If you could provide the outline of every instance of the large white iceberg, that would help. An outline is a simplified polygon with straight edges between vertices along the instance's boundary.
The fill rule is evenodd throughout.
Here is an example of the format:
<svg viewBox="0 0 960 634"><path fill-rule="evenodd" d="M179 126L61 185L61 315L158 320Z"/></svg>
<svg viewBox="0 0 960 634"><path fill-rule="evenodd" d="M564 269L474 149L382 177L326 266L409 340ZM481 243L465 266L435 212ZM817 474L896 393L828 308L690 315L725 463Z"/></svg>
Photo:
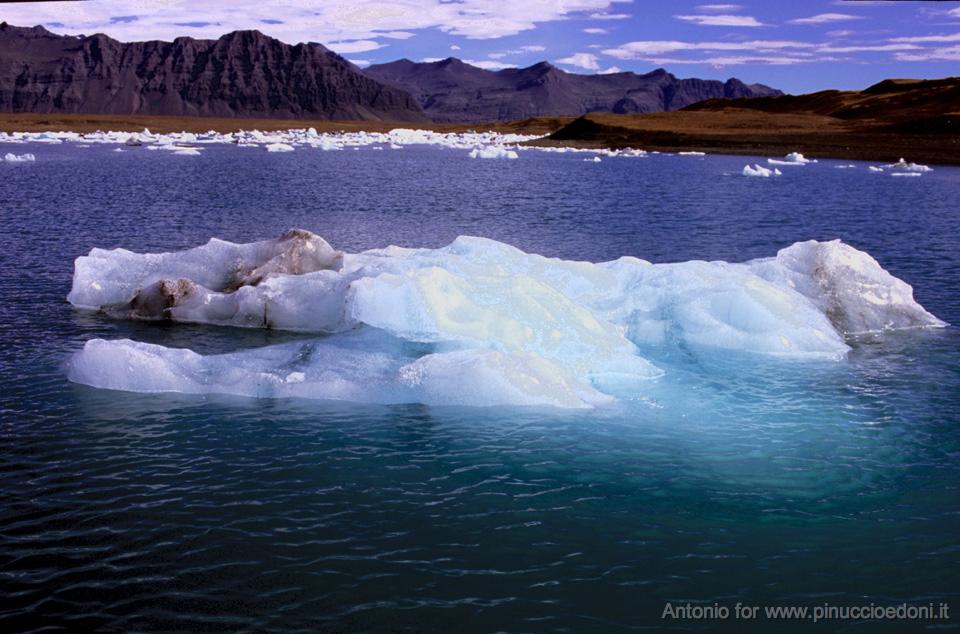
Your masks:
<svg viewBox="0 0 960 634"><path fill-rule="evenodd" d="M71 360L70 377L77 382L112 389L330 398L362 401L476 405L499 404L588 407L639 394L664 372L646 358L670 347L719 349L802 359L841 359L847 351L846 335L871 331L945 325L914 301L911 286L887 273L871 256L839 241L797 243L770 257L740 264L696 261L656 265L630 256L600 264L545 258L489 239L462 237L442 249L381 248L354 254L340 252L310 232L293 230L274 240L239 245L215 239L202 246L178 253L147 254L97 249L76 261L71 304L121 317L284 329L316 333L322 338L263 349L211 356L129 341L91 341Z"/></svg>

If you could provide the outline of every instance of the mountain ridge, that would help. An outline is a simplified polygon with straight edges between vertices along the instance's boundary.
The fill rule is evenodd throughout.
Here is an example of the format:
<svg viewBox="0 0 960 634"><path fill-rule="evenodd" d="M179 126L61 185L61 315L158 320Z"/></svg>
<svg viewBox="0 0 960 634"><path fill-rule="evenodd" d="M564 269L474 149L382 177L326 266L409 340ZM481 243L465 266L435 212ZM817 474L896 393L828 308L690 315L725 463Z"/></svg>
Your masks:
<svg viewBox="0 0 960 634"><path fill-rule="evenodd" d="M171 42L150 41L122 43L101 33L88 36L59 36L41 27L16 27L4 23L0 25L0 111L17 112L82 113L246 117L426 121L426 116L408 93L383 84L359 72L353 64L318 43L289 45L254 30L232 32L212 41L180 36Z"/></svg>
<svg viewBox="0 0 960 634"><path fill-rule="evenodd" d="M630 72L592 75L571 74L544 60L528 67L488 71L452 57L435 62L413 62L407 58L362 69L319 43L286 44L255 30L233 31L213 41L180 36L171 41L121 42L101 33L87 36L56 35L41 26L21 27L0 23L0 111L15 113L71 113L128 115L394 121L398 122L481 123L547 116L577 116L591 112L642 113L676 110L704 99L782 95L780 91L758 84L747 85L739 80L679 79L662 68L642 75Z"/></svg>
<svg viewBox="0 0 960 634"><path fill-rule="evenodd" d="M725 81L678 78L662 68L643 74L624 72L590 75L571 74L544 60L524 68L510 68L494 71L479 68L454 57L432 62L414 62L406 58L362 69L365 74L386 84L401 87L411 93L432 120L443 123L463 123L502 120L514 120L540 116L567 115L577 116L591 112L610 112L616 114L638 114L677 110L704 99L757 97L783 95L781 91L759 84L747 84L735 78Z"/></svg>

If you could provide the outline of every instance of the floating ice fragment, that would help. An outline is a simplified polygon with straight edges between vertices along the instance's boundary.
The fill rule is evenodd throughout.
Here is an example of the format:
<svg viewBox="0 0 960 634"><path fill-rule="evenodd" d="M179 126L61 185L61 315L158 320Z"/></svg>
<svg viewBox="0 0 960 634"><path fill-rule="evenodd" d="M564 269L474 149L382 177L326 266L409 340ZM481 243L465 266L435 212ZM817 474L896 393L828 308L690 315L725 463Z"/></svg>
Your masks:
<svg viewBox="0 0 960 634"><path fill-rule="evenodd" d="M772 176L778 176L782 173L777 169L771 170L756 163L753 167L747 165L743 168L742 175L750 177L761 177L768 178Z"/></svg>
<svg viewBox="0 0 960 634"><path fill-rule="evenodd" d="M890 176L897 177L921 177L923 173L915 172L898 172L896 173L891 173Z"/></svg>
<svg viewBox="0 0 960 634"><path fill-rule="evenodd" d="M881 173L885 171L882 167L874 166L873 166L872 165L868 167L869 171L875 173Z"/></svg>
<svg viewBox="0 0 960 634"><path fill-rule="evenodd" d="M683 151L678 153L679 156L705 156L706 154L705 152L695 151Z"/></svg>
<svg viewBox="0 0 960 634"><path fill-rule="evenodd" d="M29 162L33 162L36 160L35 156L31 153L27 153L20 155L16 155L12 153L6 153L3 158L4 162L14 163Z"/></svg>
<svg viewBox="0 0 960 634"><path fill-rule="evenodd" d="M928 166L915 163L908 163L904 158L900 158L898 162L884 166L892 170L898 170L910 173L924 173L933 171L933 169Z"/></svg>
<svg viewBox="0 0 960 634"><path fill-rule="evenodd" d="M115 389L348 399L359 401L478 405L511 404L587 407L643 392L645 383L663 374L639 350L679 345L688 355L701 346L796 358L841 359L848 349L845 336L868 331L946 325L914 302L911 287L884 271L872 257L838 241L797 243L768 258L740 264L697 261L655 265L630 257L600 264L543 258L491 240L463 237L440 249L385 248L354 254L339 253L318 236L295 229L277 239L241 245L215 240L185 252L141 255L122 250L96 250L77 260L70 302L118 317L167 320L330 333L324 339L207 357L192 352L127 341L90 341L70 364L70 377L77 382Z"/></svg>
<svg viewBox="0 0 960 634"><path fill-rule="evenodd" d="M469 152L469 158L494 159L515 159L519 158L517 152L498 146L475 148Z"/></svg>
<svg viewBox="0 0 960 634"><path fill-rule="evenodd" d="M290 152L294 151L294 147L288 144L284 143L273 143L266 146L266 150L269 152Z"/></svg>

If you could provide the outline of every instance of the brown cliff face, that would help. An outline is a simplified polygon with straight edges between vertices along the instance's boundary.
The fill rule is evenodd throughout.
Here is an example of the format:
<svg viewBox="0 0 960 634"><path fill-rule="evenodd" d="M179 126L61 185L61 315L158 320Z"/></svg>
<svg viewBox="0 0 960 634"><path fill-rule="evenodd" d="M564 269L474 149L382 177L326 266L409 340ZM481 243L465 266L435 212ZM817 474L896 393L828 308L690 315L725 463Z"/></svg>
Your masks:
<svg viewBox="0 0 960 634"><path fill-rule="evenodd" d="M568 73L546 62L520 69L514 68L494 72L474 67L453 57L438 62L417 63L406 60L371 66L363 72L376 80L404 89L414 95L427 114L436 122L479 122L522 119L539 116L571 115L576 116L592 112L627 114L672 111L706 99L755 97L781 95L780 91L759 84L747 85L735 78L727 81L680 79L661 69L642 75L630 72L596 75L583 75Z"/></svg>
<svg viewBox="0 0 960 634"><path fill-rule="evenodd" d="M346 60L318 44L289 45L255 31L237 31L215 40L197 40L185 37L169 42L157 41L122 43L101 34L82 37L56 35L41 27L23 28L0 24L0 112L78 113L307 119L422 121L428 120L414 98L403 90L383 84L363 74Z"/></svg>

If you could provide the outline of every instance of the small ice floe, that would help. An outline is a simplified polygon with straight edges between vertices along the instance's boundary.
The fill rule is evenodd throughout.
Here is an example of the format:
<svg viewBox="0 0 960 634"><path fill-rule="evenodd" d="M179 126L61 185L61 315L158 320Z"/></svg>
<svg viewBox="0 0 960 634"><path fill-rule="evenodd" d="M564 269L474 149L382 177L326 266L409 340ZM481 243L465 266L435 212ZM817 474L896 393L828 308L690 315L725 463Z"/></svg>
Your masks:
<svg viewBox="0 0 960 634"><path fill-rule="evenodd" d="M33 162L36 160L34 155L31 153L27 153L20 155L16 155L12 153L6 153L3 158L4 162L14 163L27 162Z"/></svg>
<svg viewBox="0 0 960 634"><path fill-rule="evenodd" d="M595 156L591 158L587 158L583 159L584 161L589 162L598 163L602 162L602 160L599 156Z"/></svg>
<svg viewBox="0 0 960 634"><path fill-rule="evenodd" d="M856 165L852 164L842 164L833 166L837 169L851 169L856 168Z"/></svg>
<svg viewBox="0 0 960 634"><path fill-rule="evenodd" d="M391 143L389 147L392 149L396 150L403 149L403 146L395 143Z"/></svg>
<svg viewBox="0 0 960 634"><path fill-rule="evenodd" d="M924 173L933 171L933 169L928 166L915 163L908 163L904 158L900 158L898 162L884 166L892 170L897 170L910 173Z"/></svg>
<svg viewBox="0 0 960 634"><path fill-rule="evenodd" d="M685 151L681 152L677 152L679 156L706 156L706 152L692 151Z"/></svg>
<svg viewBox="0 0 960 634"><path fill-rule="evenodd" d="M922 176L922 173L916 172L895 172L890 174L890 176L897 177L918 177Z"/></svg>
<svg viewBox="0 0 960 634"><path fill-rule="evenodd" d="M812 163L817 163L817 160L808 159L802 154L794 151L793 153L787 154L783 160L775 159L768 159L768 163L774 165L782 165L795 166L804 165Z"/></svg>
<svg viewBox="0 0 960 634"><path fill-rule="evenodd" d="M749 165L745 165L742 172L743 175L749 177L759 177L768 178L772 176L779 176L783 173L778 169L769 169L758 164L756 164L752 167Z"/></svg>
<svg viewBox="0 0 960 634"><path fill-rule="evenodd" d="M266 150L269 152L290 152L294 151L294 147L288 144L284 143L273 143L266 146Z"/></svg>
<svg viewBox="0 0 960 634"><path fill-rule="evenodd" d="M126 151L122 148L116 148L112 151L114 152L121 153Z"/></svg>
<svg viewBox="0 0 960 634"><path fill-rule="evenodd" d="M498 146L488 146L490 147L475 148L469 152L469 158L494 159L518 159L519 157L516 151L506 149L506 148Z"/></svg>
<svg viewBox="0 0 960 634"><path fill-rule="evenodd" d="M872 166L872 165L868 167L869 171L875 173L880 173L884 172L884 171L883 167L875 166Z"/></svg>
<svg viewBox="0 0 960 634"><path fill-rule="evenodd" d="M200 156L201 152L199 148L184 147L178 148L173 152L174 155L183 156Z"/></svg>

